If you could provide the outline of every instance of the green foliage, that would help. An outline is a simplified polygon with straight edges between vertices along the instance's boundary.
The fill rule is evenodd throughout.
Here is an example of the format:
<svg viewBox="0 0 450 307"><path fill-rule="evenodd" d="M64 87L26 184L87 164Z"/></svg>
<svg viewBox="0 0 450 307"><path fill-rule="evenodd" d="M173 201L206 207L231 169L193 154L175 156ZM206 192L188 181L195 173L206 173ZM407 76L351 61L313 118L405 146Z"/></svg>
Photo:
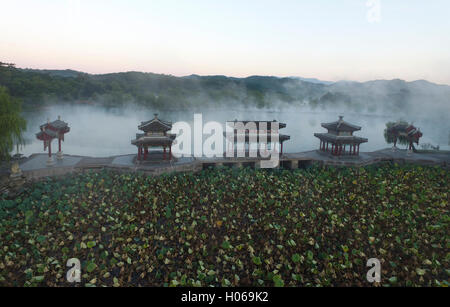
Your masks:
<svg viewBox="0 0 450 307"><path fill-rule="evenodd" d="M68 286L65 276L67 271L66 260L77 257L82 262L82 285L117 286L371 286L366 280L367 260L374 257L383 262L382 286L448 286L448 248L450 171L438 167L386 166L381 167L353 168L314 168L292 171L276 170L224 169L172 175L158 178L132 174L90 173L58 179L50 179L27 186L17 198L10 200L0 199L0 286Z"/></svg>
<svg viewBox="0 0 450 307"><path fill-rule="evenodd" d="M22 133L26 128L26 122L21 115L21 104L19 100L11 97L5 87L0 86L0 160L5 159L9 157L9 153L13 150L14 146L23 143Z"/></svg>
<svg viewBox="0 0 450 307"><path fill-rule="evenodd" d="M388 133L388 130L396 125L402 125L409 126L409 123L405 121L400 120L400 121L386 123L386 128L384 131L384 137L387 143L390 144L394 143L394 137L393 135ZM404 145L410 144L405 136L398 136L397 139L397 143Z"/></svg>
<svg viewBox="0 0 450 307"><path fill-rule="evenodd" d="M252 259L254 264L259 265L263 264L262 263L260 257L253 257L253 259Z"/></svg>
<svg viewBox="0 0 450 307"><path fill-rule="evenodd" d="M287 78L263 77L251 77L243 79L229 78L222 76L192 76L180 78L172 76L147 73L133 72L98 75L91 75L74 71L54 71L24 70L11 67L0 67L0 83L9 89L12 96L22 98L24 102L24 107L31 108L39 107L45 104L54 104L63 102L88 103L99 103L105 106L122 106L131 102L160 109L180 109L196 107L212 107L225 104L229 106L234 103L240 106L244 105L261 107L268 106L274 101L282 101L289 103L297 100L300 101L308 97L294 97L286 86L292 81ZM316 87L320 90L320 86Z"/></svg>

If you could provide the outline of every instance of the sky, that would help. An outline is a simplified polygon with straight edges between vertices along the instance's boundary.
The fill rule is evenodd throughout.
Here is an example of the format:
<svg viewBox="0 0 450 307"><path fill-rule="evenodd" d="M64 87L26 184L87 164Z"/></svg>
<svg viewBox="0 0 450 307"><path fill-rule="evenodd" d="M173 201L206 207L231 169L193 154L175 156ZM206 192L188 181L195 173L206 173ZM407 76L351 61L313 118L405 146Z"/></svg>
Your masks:
<svg viewBox="0 0 450 307"><path fill-rule="evenodd" d="M277 0L107 0L0 0L1 13L0 24L0 61L13 63L22 68L51 69L72 69L96 74L127 71L141 71L183 76L193 74L244 77L252 75L297 76L333 81L344 80L361 81L398 78L410 81L422 79L441 84L450 84L450 1L446 0Z"/></svg>

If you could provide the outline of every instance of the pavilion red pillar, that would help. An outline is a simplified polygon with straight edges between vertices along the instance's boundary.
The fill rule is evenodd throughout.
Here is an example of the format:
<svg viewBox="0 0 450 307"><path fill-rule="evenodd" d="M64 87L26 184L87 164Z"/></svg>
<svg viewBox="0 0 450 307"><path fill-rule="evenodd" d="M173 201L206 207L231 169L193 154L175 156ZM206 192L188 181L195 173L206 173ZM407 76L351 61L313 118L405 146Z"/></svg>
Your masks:
<svg viewBox="0 0 450 307"><path fill-rule="evenodd" d="M329 144L327 141L326 146L326 150L328 153Z"/></svg>
<svg viewBox="0 0 450 307"><path fill-rule="evenodd" d="M334 144L332 144L331 152L334 156Z"/></svg>
<svg viewBox="0 0 450 307"><path fill-rule="evenodd" d="M61 151L61 138L59 137L58 139L59 151L60 153Z"/></svg>
<svg viewBox="0 0 450 307"><path fill-rule="evenodd" d="M51 139L47 142L49 142L49 147L48 145L49 149L48 154L51 159L52 154L51 149Z"/></svg>
<svg viewBox="0 0 450 307"><path fill-rule="evenodd" d="M146 146L144 150L144 160L147 160L148 152L148 146Z"/></svg>

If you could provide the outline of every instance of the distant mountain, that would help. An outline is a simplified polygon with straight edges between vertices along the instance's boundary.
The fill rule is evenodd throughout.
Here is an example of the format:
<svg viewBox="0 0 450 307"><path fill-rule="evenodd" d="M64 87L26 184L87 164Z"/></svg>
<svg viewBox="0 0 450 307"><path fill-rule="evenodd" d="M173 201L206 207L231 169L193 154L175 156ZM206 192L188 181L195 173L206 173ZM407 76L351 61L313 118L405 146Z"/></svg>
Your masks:
<svg viewBox="0 0 450 307"><path fill-rule="evenodd" d="M47 70L19 69L12 67L0 67L0 85L6 86L12 95L23 99L27 107L65 102L87 102L110 106L120 106L131 102L162 109L213 108L221 107L248 106L263 107L305 106L322 109L333 108L341 110L349 110L369 112L396 112L400 114L429 111L448 116L450 112L450 86L436 84L423 80L408 82L399 79L362 82L344 81L332 82L296 77L251 76L246 78L238 78L223 76L206 76L192 75L184 77L138 72L130 72L93 75L72 70Z"/></svg>
<svg viewBox="0 0 450 307"><path fill-rule="evenodd" d="M324 84L329 85L334 83L336 82L329 81L325 81L314 78L308 78L296 77L294 76L289 78L295 79L312 83Z"/></svg>
<svg viewBox="0 0 450 307"><path fill-rule="evenodd" d="M65 77L72 77L70 78L76 77L81 74L85 74L84 73L77 71L68 69L64 70L48 70L30 69L22 69L25 71L38 73L47 74L52 76Z"/></svg>

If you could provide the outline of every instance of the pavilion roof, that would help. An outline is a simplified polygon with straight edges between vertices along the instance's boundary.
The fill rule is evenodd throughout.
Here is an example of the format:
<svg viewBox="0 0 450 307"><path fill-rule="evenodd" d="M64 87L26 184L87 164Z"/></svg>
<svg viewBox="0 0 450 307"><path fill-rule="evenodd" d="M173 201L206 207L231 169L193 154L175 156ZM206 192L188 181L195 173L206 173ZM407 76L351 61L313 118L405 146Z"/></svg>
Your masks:
<svg viewBox="0 0 450 307"><path fill-rule="evenodd" d="M45 128L49 126L50 126L58 130L60 130L64 129L68 127L68 123L67 123L63 121L58 118L58 119L52 122L49 122L40 126L41 130L45 127Z"/></svg>
<svg viewBox="0 0 450 307"><path fill-rule="evenodd" d="M227 125L229 123L241 122L245 125L250 122L254 122L259 130L259 125L264 122L269 130L272 124L273 123L278 123L279 127L279 129L285 128L286 126L286 124L284 123L279 123L279 122L275 120L271 121L261 121L243 120L245 121L235 119L234 121L227 121Z"/></svg>
<svg viewBox="0 0 450 307"><path fill-rule="evenodd" d="M252 137L258 141L259 143L259 134L257 133L247 133L243 134L237 133L236 132L229 137L225 131L223 134L230 142L234 140L234 142L237 142L238 138L241 137L246 141L244 142L248 142L250 141ZM290 135L278 134L278 142L283 142L289 140L290 140ZM266 137L265 141L270 142L271 142L271 135L269 132L266 136Z"/></svg>
<svg viewBox="0 0 450 307"><path fill-rule="evenodd" d="M172 129L172 123L167 121L164 121L158 118L156 113L155 117L151 120L145 122L141 122L141 123L138 127L138 129L144 131L144 132L155 131L155 132L160 131L168 131Z"/></svg>
<svg viewBox="0 0 450 307"><path fill-rule="evenodd" d="M136 139L131 141L131 144L138 146L139 145L148 145L152 146L169 145L173 143L177 135L173 134L169 134L162 136L151 136L141 135L137 134L137 138Z"/></svg>
<svg viewBox="0 0 450 307"><path fill-rule="evenodd" d="M322 123L321 126L327 129L337 131L356 131L361 130L361 127L347 122L343 120L343 116L340 116L338 121L333 122L329 123Z"/></svg>
<svg viewBox="0 0 450 307"><path fill-rule="evenodd" d="M314 136L324 141L335 143L349 144L356 143L363 143L368 142L368 139L352 135L353 136L339 136L334 134L326 133L315 133Z"/></svg>
<svg viewBox="0 0 450 307"><path fill-rule="evenodd" d="M54 131L49 129L45 129L41 131L37 133L36 132L36 137L41 140L51 138L56 138L58 136L57 132Z"/></svg>

